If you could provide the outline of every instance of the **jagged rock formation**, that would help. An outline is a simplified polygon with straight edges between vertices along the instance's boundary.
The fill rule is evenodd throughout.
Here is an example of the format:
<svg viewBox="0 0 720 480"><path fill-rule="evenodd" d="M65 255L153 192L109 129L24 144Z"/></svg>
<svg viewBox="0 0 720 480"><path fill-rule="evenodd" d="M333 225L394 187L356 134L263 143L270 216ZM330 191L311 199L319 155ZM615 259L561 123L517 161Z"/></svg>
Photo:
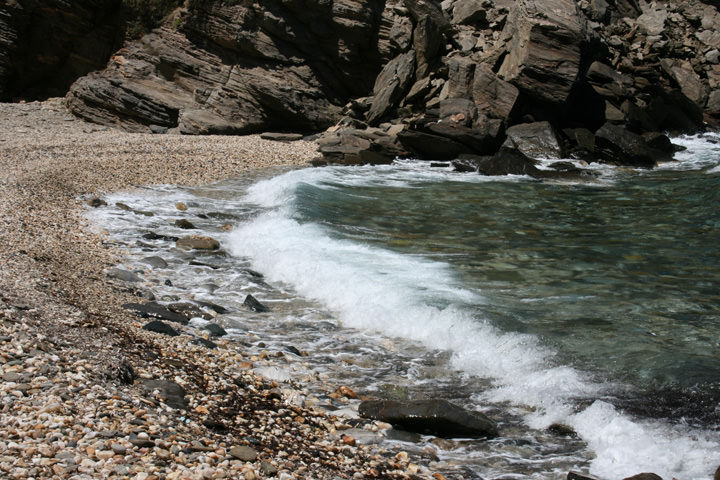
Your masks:
<svg viewBox="0 0 720 480"><path fill-rule="evenodd" d="M104 68L112 53L121 47L126 40L135 38L156 27L183 0L5 0L0 3L0 102L16 99L32 100L64 95L75 80L91 71Z"/></svg>
<svg viewBox="0 0 720 480"><path fill-rule="evenodd" d="M430 70L415 69L415 82L402 99L389 103L376 86L373 97L363 100L369 111L351 103L345 111L354 121L343 120L342 125L351 125L353 129L339 128L320 139L320 149L328 162L353 163L367 160L368 152L383 162L400 152L422 158L445 159L470 155L493 155L501 145L532 155L535 149L547 156L547 132L552 131L554 156L571 155L590 160L649 167L671 155L672 146L661 149L649 144L648 139L666 138L657 133L642 137L649 132L692 133L720 123L719 47L720 33L716 29L720 19L716 7L696 2L677 4L628 0L547 0L491 1L447 0L438 5L434 2L405 2L413 17L416 59L420 50L417 39L432 38L426 33L428 20L445 39L435 59L425 58L424 63L436 66ZM374 139L369 146L359 141L339 152L335 146L344 142L337 137L360 137L358 121L370 124ZM528 132L520 143L517 137L518 129ZM377 102L382 103L382 119L377 114Z"/></svg>
<svg viewBox="0 0 720 480"><path fill-rule="evenodd" d="M446 160L469 155L492 156L501 148L518 148L518 132L541 128L543 138L555 137L557 155L572 155L592 160L650 166L655 162L647 154L659 150L647 141L661 142L656 132L694 132L720 123L720 16L714 3L631 0L306 0L302 2L234 0L189 1L166 20L164 26L117 51L104 69L77 80L66 97L71 111L82 118L135 131L232 134L271 130L314 132L328 129L319 139L325 162L384 163L399 155ZM13 0L0 7L0 61L0 92L7 91L14 74L7 69L23 42L19 40L28 5L48 4L64 13L62 0ZM95 19L95 30L84 30L83 23L72 23L73 38L94 38L104 25L98 11L80 8L70 19ZM631 145L635 153L617 154ZM525 140L521 151L533 152ZM107 7L120 0L102 0Z"/></svg>
<svg viewBox="0 0 720 480"><path fill-rule="evenodd" d="M302 131L317 131L327 128L340 118L342 105L350 98L367 93L385 62L410 45L410 21L398 16L389 2L343 0L332 2L323 1L295 2L270 1L260 4L249 1L231 2L189 2L188 8L177 12L166 26L119 51L111 60L106 69L79 80L68 94L68 103L74 114L95 122L119 124L128 129L137 131L178 129L181 133L210 133L229 134L253 132L265 129L292 129Z"/></svg>

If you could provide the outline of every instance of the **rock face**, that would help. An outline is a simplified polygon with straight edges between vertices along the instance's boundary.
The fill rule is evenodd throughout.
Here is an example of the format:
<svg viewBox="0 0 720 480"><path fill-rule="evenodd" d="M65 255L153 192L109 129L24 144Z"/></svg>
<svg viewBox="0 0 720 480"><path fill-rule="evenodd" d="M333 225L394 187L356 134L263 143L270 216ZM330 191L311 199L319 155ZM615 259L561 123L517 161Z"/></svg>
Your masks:
<svg viewBox="0 0 720 480"><path fill-rule="evenodd" d="M499 76L512 83L534 99L553 104L562 104L567 100L578 77L581 58L581 43L585 38L584 25L574 0L519 0L513 10L503 33L504 37L509 39L507 54L498 72Z"/></svg>
<svg viewBox="0 0 720 480"><path fill-rule="evenodd" d="M103 68L111 53L121 46L123 33L117 20L121 5L121 0L101 0L97 1L83 0L73 2L61 1L13 0L0 3L0 102L17 98L33 99L50 95L63 96L74 79L93 70Z"/></svg>
<svg viewBox="0 0 720 480"><path fill-rule="evenodd" d="M335 1L277 2L189 2L187 10L178 12L168 25L117 52L111 59L106 69L83 78L74 84L67 97L71 111L81 117L98 123L115 124L134 131L150 131L151 126L177 130L189 134L233 134L273 130L319 131L335 123L340 117L342 107L349 98L367 93L385 62L399 53L397 43L404 44L402 37L393 27L402 28L391 8L382 1L365 2L352 0ZM380 28L382 23L394 25L389 31ZM384 115L379 106L374 111Z"/></svg>

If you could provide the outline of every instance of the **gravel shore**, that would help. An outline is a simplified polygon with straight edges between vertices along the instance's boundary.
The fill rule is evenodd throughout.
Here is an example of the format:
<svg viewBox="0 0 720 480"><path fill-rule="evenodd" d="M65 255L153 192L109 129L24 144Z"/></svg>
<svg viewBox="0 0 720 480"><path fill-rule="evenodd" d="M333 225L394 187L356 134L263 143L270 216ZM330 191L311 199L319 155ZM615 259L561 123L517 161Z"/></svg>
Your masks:
<svg viewBox="0 0 720 480"><path fill-rule="evenodd" d="M257 136L233 137L196 137L132 134L85 123L68 114L59 98L37 103L0 105L0 370L0 478L129 478L134 479L277 478L426 478L431 476L409 462L406 454L388 455L359 446L341 434L347 426L342 420L284 403L274 383L250 373L252 359L228 342L218 341L220 348L212 350L190 343L187 336L169 337L140 329L143 324L120 305L139 300L105 273L120 262L122 252L111 250L108 239L92 231L83 215L88 198L147 184L201 184L243 174L249 170L281 165L303 165L316 156L316 144L303 141L288 143L266 141ZM184 408L173 405L177 387L184 389Z"/></svg>

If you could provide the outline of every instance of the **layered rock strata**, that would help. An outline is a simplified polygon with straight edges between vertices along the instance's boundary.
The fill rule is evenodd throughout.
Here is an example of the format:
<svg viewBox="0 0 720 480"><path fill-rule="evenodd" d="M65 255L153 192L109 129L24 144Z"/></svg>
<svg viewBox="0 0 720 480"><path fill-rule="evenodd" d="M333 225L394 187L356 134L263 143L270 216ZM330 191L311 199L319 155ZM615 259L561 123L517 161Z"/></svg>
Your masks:
<svg viewBox="0 0 720 480"><path fill-rule="evenodd" d="M385 163L400 155L434 159L452 159L462 155L494 155L507 141L512 126L548 122L557 138L559 154L623 164L653 166L655 158L638 162L619 144L609 145L608 133L618 127L634 136L633 144L652 149L642 134L691 133L720 125L720 20L716 5L693 1L676 4L663 1L613 0L494 0L372 0L309 0L302 2L240 0L236 1L188 1L165 21L165 26L116 52L104 69L77 80L66 97L72 113L93 122L118 126L131 131L231 134L265 131L325 132L319 140L324 163ZM0 38L0 75L7 89L8 59L18 47L18 10L9 3L0 9L0 21L7 25ZM612 135L615 142L629 135Z"/></svg>

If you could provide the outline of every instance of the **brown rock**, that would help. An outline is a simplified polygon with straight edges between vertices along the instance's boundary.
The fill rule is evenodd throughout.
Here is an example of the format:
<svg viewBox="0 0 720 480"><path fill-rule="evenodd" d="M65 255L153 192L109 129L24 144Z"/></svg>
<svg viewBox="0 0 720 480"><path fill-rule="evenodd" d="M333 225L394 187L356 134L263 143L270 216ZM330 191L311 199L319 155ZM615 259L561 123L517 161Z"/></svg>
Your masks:
<svg viewBox="0 0 720 480"><path fill-rule="evenodd" d="M529 96L538 101L552 103L565 103L578 76L580 61L580 44L586 38L575 1L569 0L520 0L512 11L502 36L509 39L508 53L503 62L498 73L500 77L512 83Z"/></svg>
<svg viewBox="0 0 720 480"><path fill-rule="evenodd" d="M252 462L256 460L259 454L253 448L246 446L234 446L227 452L232 456L242 461L248 462Z"/></svg>
<svg viewBox="0 0 720 480"><path fill-rule="evenodd" d="M194 249L199 250L216 250L220 248L219 242L211 237L196 235L191 235L177 240L176 245L179 248L190 250Z"/></svg>

